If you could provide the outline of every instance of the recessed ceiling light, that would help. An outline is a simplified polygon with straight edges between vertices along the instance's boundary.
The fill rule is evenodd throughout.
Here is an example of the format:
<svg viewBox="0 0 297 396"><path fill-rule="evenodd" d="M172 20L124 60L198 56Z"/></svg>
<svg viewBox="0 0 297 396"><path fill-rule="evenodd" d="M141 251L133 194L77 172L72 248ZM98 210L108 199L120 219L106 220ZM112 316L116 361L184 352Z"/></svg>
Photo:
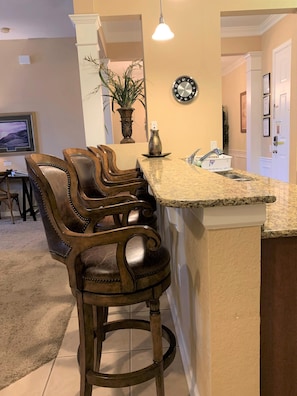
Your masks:
<svg viewBox="0 0 297 396"><path fill-rule="evenodd" d="M9 33L10 32L10 28L8 27L2 27L1 30L2 33Z"/></svg>

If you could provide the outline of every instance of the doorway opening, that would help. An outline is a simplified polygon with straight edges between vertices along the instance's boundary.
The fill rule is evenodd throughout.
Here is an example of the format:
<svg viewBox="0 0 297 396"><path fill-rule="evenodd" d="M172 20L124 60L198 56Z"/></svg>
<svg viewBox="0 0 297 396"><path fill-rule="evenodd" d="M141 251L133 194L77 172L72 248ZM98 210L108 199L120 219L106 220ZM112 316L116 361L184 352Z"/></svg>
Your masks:
<svg viewBox="0 0 297 396"><path fill-rule="evenodd" d="M293 36L293 29L296 25L297 16L293 14L279 14L269 15L262 15L230 16L222 15L221 22L222 40L222 83L223 91L222 95L223 105L228 109L229 131L229 153L233 158L232 162L234 167L245 169L267 176L274 177L272 169L273 141L275 126L272 120L274 116L273 108L274 104L273 88L272 51ZM257 98L247 93L247 107L251 106L257 99L260 105L258 114L252 113L248 115L248 126L247 134L243 135L240 130L240 93L248 89L258 90ZM264 133L263 93L262 87L263 77L267 72L271 75L271 92L269 101L271 112L268 116L270 125L269 134ZM260 73L258 73L258 81L249 81L252 85L248 88L249 80L249 72L254 73L248 70L248 57L256 54L261 55ZM262 27L257 26L252 28L245 25L240 31L239 27L232 26L232 17L239 21L241 17L242 23L247 23L247 18L262 21ZM296 125L291 122L289 134L296 143ZM296 175L296 161L290 161L291 175ZM288 157L294 158L292 140ZM297 46L294 41L291 46ZM258 35L254 34L258 28ZM267 21L263 24L266 17Z"/></svg>

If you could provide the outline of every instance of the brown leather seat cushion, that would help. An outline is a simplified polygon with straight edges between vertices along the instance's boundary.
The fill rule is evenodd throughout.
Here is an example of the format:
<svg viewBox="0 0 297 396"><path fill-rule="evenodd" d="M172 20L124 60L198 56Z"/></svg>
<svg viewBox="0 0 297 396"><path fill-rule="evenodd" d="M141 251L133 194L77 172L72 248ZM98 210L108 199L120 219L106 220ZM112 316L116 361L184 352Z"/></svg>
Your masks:
<svg viewBox="0 0 297 396"><path fill-rule="evenodd" d="M116 244L95 247L87 250L81 255L81 259L85 267L83 278L83 287L84 291L96 293L106 293L117 294L123 292L121 285L119 272L116 260ZM127 261L136 279L136 291L142 289L156 285L170 274L170 257L166 248L162 247L154 251L148 251L145 247L142 238L136 237L129 241L126 252Z"/></svg>

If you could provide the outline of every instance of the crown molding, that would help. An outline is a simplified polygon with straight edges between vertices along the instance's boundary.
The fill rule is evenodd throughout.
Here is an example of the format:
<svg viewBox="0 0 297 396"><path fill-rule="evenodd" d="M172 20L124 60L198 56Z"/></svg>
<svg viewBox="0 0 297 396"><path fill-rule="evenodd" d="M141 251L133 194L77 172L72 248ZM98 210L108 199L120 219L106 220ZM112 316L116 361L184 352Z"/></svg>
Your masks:
<svg viewBox="0 0 297 396"><path fill-rule="evenodd" d="M279 14L275 15L270 15L261 25L249 26L222 27L221 30L221 37L223 38L238 37L243 37L258 36L263 34L287 15L288 14Z"/></svg>
<svg viewBox="0 0 297 396"><path fill-rule="evenodd" d="M230 73L234 70L236 69L243 64L247 63L246 62L246 60L244 56L241 56L239 57L233 61L227 63L226 65L222 64L222 68L221 72L222 76L224 76Z"/></svg>
<svg viewBox="0 0 297 396"><path fill-rule="evenodd" d="M276 15L270 15L264 22L260 27L261 29L261 34L265 33L268 30L277 23L284 18L287 14L278 14Z"/></svg>

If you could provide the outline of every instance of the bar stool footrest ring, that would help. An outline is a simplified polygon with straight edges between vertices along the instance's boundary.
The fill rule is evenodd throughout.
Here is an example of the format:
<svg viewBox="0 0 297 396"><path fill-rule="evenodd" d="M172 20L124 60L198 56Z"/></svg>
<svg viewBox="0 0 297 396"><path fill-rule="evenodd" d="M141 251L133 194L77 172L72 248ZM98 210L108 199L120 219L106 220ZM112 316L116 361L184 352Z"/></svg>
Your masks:
<svg viewBox="0 0 297 396"><path fill-rule="evenodd" d="M87 372L87 382L92 385L104 387L117 388L136 385L156 377L160 369L160 363L155 362L152 364L139 370L138 370L127 373L115 374L110 374L98 372L91 370ZM104 323L104 333L121 329L137 329L150 331L150 322L148 321L136 319L126 319L117 321ZM162 336L169 344L167 351L163 355L163 366L164 370L171 364L174 359L176 351L176 338L170 329L162 324Z"/></svg>

